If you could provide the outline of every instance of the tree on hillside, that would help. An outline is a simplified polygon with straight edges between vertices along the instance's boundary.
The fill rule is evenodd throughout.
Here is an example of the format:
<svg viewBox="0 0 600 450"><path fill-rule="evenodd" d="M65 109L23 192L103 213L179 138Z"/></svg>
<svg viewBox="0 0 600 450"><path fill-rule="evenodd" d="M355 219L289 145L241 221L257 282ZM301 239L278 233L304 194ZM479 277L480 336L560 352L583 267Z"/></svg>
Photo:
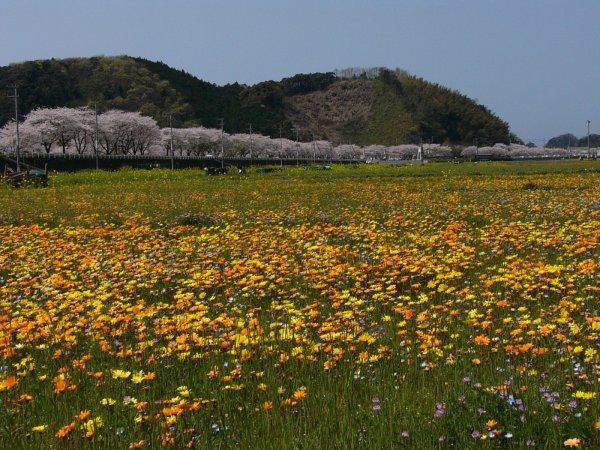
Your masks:
<svg viewBox="0 0 600 450"><path fill-rule="evenodd" d="M577 146L578 142L578 138L574 135L570 133L564 134L550 139L545 145L545 147L550 148L561 148L565 149L569 148L573 146Z"/></svg>
<svg viewBox="0 0 600 450"><path fill-rule="evenodd" d="M600 147L600 135L596 134L590 134L590 146L591 148L595 148ZM588 145L588 139L587 135L578 140L578 146L581 147L587 147Z"/></svg>

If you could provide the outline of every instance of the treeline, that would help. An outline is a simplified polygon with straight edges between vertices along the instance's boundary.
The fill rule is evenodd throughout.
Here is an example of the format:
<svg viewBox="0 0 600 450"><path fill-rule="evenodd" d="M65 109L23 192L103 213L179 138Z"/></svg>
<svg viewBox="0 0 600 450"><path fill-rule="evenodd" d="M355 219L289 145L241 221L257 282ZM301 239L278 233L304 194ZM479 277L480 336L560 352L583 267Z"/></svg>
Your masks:
<svg viewBox="0 0 600 450"><path fill-rule="evenodd" d="M492 145L498 142L509 143L508 125L482 106L457 92L410 75L401 70L391 71L384 68L356 68L324 73L300 74L277 81L266 81L250 86L236 83L220 86L201 80L182 70L176 70L161 62L153 62L141 58L100 57L31 61L0 68L0 85L6 88L18 85L20 115L25 115L36 108L77 107L97 107L101 113L113 109L139 113L154 119L161 128L171 124L176 128L201 126L215 129L223 118L225 130L229 133L247 133L250 129L272 138L282 137L292 139L294 127L339 144L352 142L361 145L382 144L390 145L435 142L451 145L462 144ZM343 121L338 117L317 123L309 118L318 116L320 109L329 108L333 111L347 107L347 99L355 97L364 104L360 107L368 113ZM336 91L336 86L349 78L359 80L340 95L329 95L326 102L304 102L301 115L295 109L296 99ZM14 118L14 102L4 95L0 100L0 127ZM353 96L351 89L371 92L371 96ZM513 135L512 142L520 141Z"/></svg>
<svg viewBox="0 0 600 450"><path fill-rule="evenodd" d="M545 147L552 148L559 148L568 149L574 147L588 147L588 137L587 135L581 138L577 138L575 135L568 133L550 139L545 145ZM600 135L596 134L590 134L589 139L589 143L590 147L600 147Z"/></svg>
<svg viewBox="0 0 600 450"><path fill-rule="evenodd" d="M21 154L55 153L89 155L141 155L218 156L242 158L313 159L351 159L369 161L415 160L421 156L426 159L471 158L475 156L498 157L568 157L597 155L598 149L592 151L534 148L516 144L508 145L498 144L492 147L450 146L437 143L388 145L368 145L338 144L325 140L293 140L282 137L274 138L256 133L226 133L220 129L197 126L176 128L160 127L155 120L138 112L127 112L114 109L101 113L89 108L60 108L38 108L27 114L19 125L18 140L16 123L9 122L0 128L0 153L14 155L18 149Z"/></svg>
<svg viewBox="0 0 600 450"><path fill-rule="evenodd" d="M20 114L24 115L37 108L74 107L92 106L95 102L102 110L118 109L128 111L139 111L144 115L153 117L159 124L169 123L166 114L171 114L179 124L194 119L191 106L169 83L129 57L92 57L90 58L78 58L31 61L0 68L0 84L7 89L14 85L18 86L19 106ZM14 118L14 103L5 96L0 101L0 126Z"/></svg>

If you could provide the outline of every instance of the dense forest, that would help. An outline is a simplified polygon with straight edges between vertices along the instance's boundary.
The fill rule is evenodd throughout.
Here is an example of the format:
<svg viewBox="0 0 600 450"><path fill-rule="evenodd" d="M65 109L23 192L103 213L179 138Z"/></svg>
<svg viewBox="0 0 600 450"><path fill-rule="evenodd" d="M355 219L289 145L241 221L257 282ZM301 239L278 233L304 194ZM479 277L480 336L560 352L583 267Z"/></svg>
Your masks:
<svg viewBox="0 0 600 450"><path fill-rule="evenodd" d="M581 138L577 138L574 134L568 133L550 139L545 145L545 147L550 148L560 148L567 149L573 147L588 147L588 135ZM589 146L593 148L600 147L600 135L596 134L590 134L589 139Z"/></svg>
<svg viewBox="0 0 600 450"><path fill-rule="evenodd" d="M0 85L6 90L17 84L19 99L19 114L23 116L37 108L90 106L95 104L100 111L115 109L136 112L153 117L160 126L168 126L170 118L174 127L202 126L216 129L222 119L227 133L247 133L251 125L253 131L272 137L282 136L301 140L324 139L339 143L398 145L431 142L444 144L487 145L521 141L515 136L509 136L509 126L486 108L458 92L411 75L401 70L390 70L383 68L297 75L277 81L266 81L250 86L236 83L220 86L199 79L184 71L174 69L163 63L125 56L31 61L0 67ZM14 118L14 100L4 95L0 100L0 127Z"/></svg>

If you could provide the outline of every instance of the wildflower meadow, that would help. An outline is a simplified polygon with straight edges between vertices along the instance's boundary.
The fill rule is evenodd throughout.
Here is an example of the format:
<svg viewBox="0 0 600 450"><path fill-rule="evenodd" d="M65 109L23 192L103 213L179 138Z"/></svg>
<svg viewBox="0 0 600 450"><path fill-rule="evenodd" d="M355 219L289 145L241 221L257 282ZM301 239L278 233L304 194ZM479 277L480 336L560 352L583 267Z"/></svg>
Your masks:
<svg viewBox="0 0 600 450"><path fill-rule="evenodd" d="M273 449L600 448L599 364L600 308L600 161L532 163L428 164L420 166L334 166L330 171L299 168L211 177L197 170L174 171L158 170L54 174L47 188L0 186L0 449L138 448Z"/></svg>

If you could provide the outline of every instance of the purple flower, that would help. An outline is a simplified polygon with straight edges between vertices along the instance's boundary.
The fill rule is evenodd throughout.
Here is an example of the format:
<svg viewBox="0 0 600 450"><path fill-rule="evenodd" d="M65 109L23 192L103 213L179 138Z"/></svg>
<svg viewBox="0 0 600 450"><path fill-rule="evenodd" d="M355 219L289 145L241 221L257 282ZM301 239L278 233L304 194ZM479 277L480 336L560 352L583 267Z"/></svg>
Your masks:
<svg viewBox="0 0 600 450"><path fill-rule="evenodd" d="M409 432L407 431L403 431L401 434L402 437L407 438L409 437Z"/></svg>
<svg viewBox="0 0 600 450"><path fill-rule="evenodd" d="M481 434L478 430L476 430L471 433L472 438L476 439L480 438Z"/></svg>
<svg viewBox="0 0 600 450"><path fill-rule="evenodd" d="M380 400L378 396L374 396L372 399L372 410L374 411L378 411L381 409Z"/></svg>
<svg viewBox="0 0 600 450"><path fill-rule="evenodd" d="M534 447L536 444L534 440L530 439L529 438L526 442L526 445L529 447Z"/></svg>
<svg viewBox="0 0 600 450"><path fill-rule="evenodd" d="M436 409L434 415L434 417L439 418L443 416L445 412L445 405L442 403L436 403Z"/></svg>

